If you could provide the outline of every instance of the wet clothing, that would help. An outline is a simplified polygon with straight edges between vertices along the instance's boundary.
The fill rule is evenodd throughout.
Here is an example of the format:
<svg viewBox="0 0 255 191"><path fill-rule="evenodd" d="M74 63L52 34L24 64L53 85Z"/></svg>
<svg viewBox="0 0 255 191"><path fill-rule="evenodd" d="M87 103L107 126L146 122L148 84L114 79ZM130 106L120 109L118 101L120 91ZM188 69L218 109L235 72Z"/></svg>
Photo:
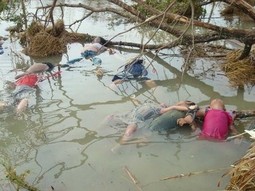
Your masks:
<svg viewBox="0 0 255 191"><path fill-rule="evenodd" d="M81 53L81 56L85 58L86 59L92 58L96 56L97 54L97 52L95 51L89 50L85 50L85 51Z"/></svg>
<svg viewBox="0 0 255 191"><path fill-rule="evenodd" d="M16 86L18 86L25 85L33 88L34 87L35 87L38 81L38 76L35 74L29 74L27 75L26 75L20 78L15 82Z"/></svg>
<svg viewBox="0 0 255 191"><path fill-rule="evenodd" d="M191 115L194 119L198 108L196 104L192 102L193 103L186 103L188 108L189 108L188 111L185 111L171 110L165 113L161 114L161 109L163 108L161 105L157 104L150 103L146 103L137 107L130 112L126 114L122 115L117 115L111 116L111 120L113 119L118 122L118 126L121 122L126 124L126 125L135 123L138 127L139 128L144 127L148 127L152 130L159 131L164 131L168 132L177 128L178 127L177 121L178 119L186 116L187 115ZM191 106L195 106L196 107L191 107ZM113 121L110 122L113 123Z"/></svg>
<svg viewBox="0 0 255 191"><path fill-rule="evenodd" d="M105 51L107 48L99 43L88 43L90 44L85 44L84 47L85 50L81 53L81 57L82 56L86 59L92 58L101 53Z"/></svg>
<svg viewBox="0 0 255 191"><path fill-rule="evenodd" d="M35 88L39 80L37 75L35 74L28 74L26 75L21 77L15 82L16 86L15 90L11 93L12 98L13 99L9 100L8 104L13 104L17 102L22 99L29 97L31 94L35 92Z"/></svg>
<svg viewBox="0 0 255 191"><path fill-rule="evenodd" d="M135 108L129 112L128 113L112 115L110 118L112 120L108 121L113 124L117 122L117 126L122 126L123 123L125 125L122 127L126 127L126 125L132 124L136 123L139 129L145 125L144 123L145 121L149 121L159 116L160 115L160 111L162 107L159 105L158 104L146 103Z"/></svg>
<svg viewBox="0 0 255 191"><path fill-rule="evenodd" d="M158 131L171 132L169 131L174 130L179 127L177 123L177 120L181 118L185 117L186 113L185 111L172 110L165 113L164 113L152 121L150 125L149 126L150 129L154 131Z"/></svg>
<svg viewBox="0 0 255 191"><path fill-rule="evenodd" d="M188 110L187 111L171 110L161 115L154 120L152 122L149 127L152 130L156 131L160 131L169 132L178 128L180 126L177 124L177 120L181 118L183 118L187 116L191 116L193 120L195 119L197 111L199 110L199 108L194 102L188 101L184 101L181 105L185 104ZM185 124L185 126L190 126L187 124Z"/></svg>
<svg viewBox="0 0 255 191"><path fill-rule="evenodd" d="M233 119L229 112L223 111L225 110L211 109L207 109L205 115L203 124L202 128L202 132L200 134L200 138L205 139L210 139L223 140L227 138L229 132L229 128L233 121Z"/></svg>
<svg viewBox="0 0 255 191"><path fill-rule="evenodd" d="M136 123L143 122L149 119L153 119L159 116L160 115L160 111L162 107L158 105L157 106L152 104L145 104L135 108L132 112L132 120L128 123Z"/></svg>
<svg viewBox="0 0 255 191"><path fill-rule="evenodd" d="M113 77L112 82L119 79L127 80L132 79L141 79L146 80L150 79L144 76L147 76L148 72L143 63L144 62L143 59L136 59L129 64L125 65L124 69Z"/></svg>
<svg viewBox="0 0 255 191"><path fill-rule="evenodd" d="M17 86L13 92L12 95L14 99L13 101L15 102L16 101L29 97L30 94L36 91L35 90L35 89L29 86L23 85L19 86Z"/></svg>

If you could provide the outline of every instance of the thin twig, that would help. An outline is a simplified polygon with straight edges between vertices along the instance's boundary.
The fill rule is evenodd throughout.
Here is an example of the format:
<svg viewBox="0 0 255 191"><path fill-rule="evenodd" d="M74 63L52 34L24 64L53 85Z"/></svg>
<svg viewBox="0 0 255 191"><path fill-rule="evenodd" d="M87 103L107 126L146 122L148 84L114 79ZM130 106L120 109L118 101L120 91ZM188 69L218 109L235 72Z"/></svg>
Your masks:
<svg viewBox="0 0 255 191"><path fill-rule="evenodd" d="M134 184L135 184L136 188L140 191L142 191L142 188L137 184L139 183L135 176L133 175L127 167L128 166L124 166L123 168L124 170L128 175L131 179Z"/></svg>
<svg viewBox="0 0 255 191"><path fill-rule="evenodd" d="M242 133L241 133L237 135L231 136L226 139L226 141L228 141L235 138L239 137L247 133L248 132L244 132Z"/></svg>
<svg viewBox="0 0 255 191"><path fill-rule="evenodd" d="M135 176L131 173L127 166L124 166L123 169L128 175L134 184L137 184L138 182L138 181Z"/></svg>
<svg viewBox="0 0 255 191"><path fill-rule="evenodd" d="M167 180L171 179L180 178L186 177L194 175L198 175L206 173L210 173L220 171L229 169L231 167L224 167L226 168L212 169L207 170L192 172L184 174L174 175L176 176L171 176L160 179L161 180Z"/></svg>

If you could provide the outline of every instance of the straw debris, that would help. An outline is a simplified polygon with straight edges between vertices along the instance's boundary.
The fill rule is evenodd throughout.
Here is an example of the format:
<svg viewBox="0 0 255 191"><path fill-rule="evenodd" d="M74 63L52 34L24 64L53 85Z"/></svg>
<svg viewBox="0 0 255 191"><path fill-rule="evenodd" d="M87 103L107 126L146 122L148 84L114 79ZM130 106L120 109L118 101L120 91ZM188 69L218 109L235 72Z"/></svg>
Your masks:
<svg viewBox="0 0 255 191"><path fill-rule="evenodd" d="M226 190L235 190L250 191L255 190L255 175L254 177L255 171L255 143L253 143L247 152L247 154L242 158L234 164L234 166L228 173L223 176L228 175L230 176L230 181L228 186L227 184Z"/></svg>
<svg viewBox="0 0 255 191"><path fill-rule="evenodd" d="M24 53L32 57L43 57L60 55L67 52L67 47L65 46L69 43L76 42L85 42L90 41L94 38L93 37L87 34L82 34L73 32L69 32L65 30L65 26L63 20L59 20L54 24L54 28L53 26L45 27L40 23L35 21L31 23L31 24L28 29L24 32L20 38L21 39L23 43L21 44L26 44L26 48L24 49Z"/></svg>
<svg viewBox="0 0 255 191"><path fill-rule="evenodd" d="M226 60L224 64L223 62L222 69L224 71L229 80L230 85L234 87L247 85L251 85L254 86L255 84L255 66L254 61L255 63L254 56L254 51L251 52L251 56L242 60L238 60L239 57L242 51L238 50L227 54Z"/></svg>
<svg viewBox="0 0 255 191"><path fill-rule="evenodd" d="M31 41L28 50L27 48L29 56L40 57L44 57L62 54L62 53L66 52L66 48L64 44L64 43L61 42L61 39L57 38L46 32L42 31L41 33L40 31L37 35L33 37Z"/></svg>

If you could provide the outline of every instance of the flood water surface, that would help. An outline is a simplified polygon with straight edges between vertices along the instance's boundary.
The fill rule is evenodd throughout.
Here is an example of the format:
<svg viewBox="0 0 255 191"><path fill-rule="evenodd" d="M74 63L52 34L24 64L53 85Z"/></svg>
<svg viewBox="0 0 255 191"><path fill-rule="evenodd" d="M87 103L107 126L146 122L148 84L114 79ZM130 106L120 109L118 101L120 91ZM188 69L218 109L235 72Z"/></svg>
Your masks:
<svg viewBox="0 0 255 191"><path fill-rule="evenodd" d="M105 53L99 56L103 61L101 66L105 73L101 79L95 75L96 66L87 60L74 64L72 68L61 68L61 77L45 80L39 84L39 90L31 97L29 109L18 117L11 109L0 114L1 125L0 136L1 162L9 164L20 174L29 170L25 180L40 190L57 190L61 191L104 190L141 190L152 191L187 190L191 191L204 190L212 191L224 189L228 181L228 177L221 178L235 161L241 158L246 152L250 145L249 139L235 140L224 142L218 142L200 141L196 139L196 133L188 129L179 129L168 136L153 132L145 128L140 129L135 133L134 141L129 144L123 145L118 144L125 129L122 124L111 122L111 114L125 114L135 107L132 97L143 103L148 102L173 104L178 101L189 99L203 106L208 104L211 98L218 97L223 99L226 104L227 109L254 109L255 88L246 88L242 90L238 90L229 86L228 81L221 71L216 69L215 78L211 77L209 72L200 72L212 67L215 63L207 60L197 60L198 67L194 70L195 73L182 74L181 67L183 60L179 57L158 57L153 64L157 72L150 66L148 70L148 76L156 82L156 87L150 88L142 83L134 81L115 86L111 85L111 79L121 66L138 54L134 52L117 52L113 55ZM20 48L7 40L3 45L5 53L0 55L1 73L1 100L5 98L4 81L13 80L16 73L12 71L17 63L13 58L12 50L19 52ZM82 46L77 43L68 45L68 53L60 58L54 58L64 65L67 60L67 54L71 58L79 57ZM4 190L15 190L7 178L1 178L0 187ZM94 27L92 31L85 31L91 34L100 34L100 27ZM245 126L240 122L237 127L240 132L249 126L249 120ZM103 37L110 38L117 32L109 30ZM5 168L1 167L0 175L4 177ZM198 73L203 73L200 78L193 77ZM149 60L154 56L149 54L145 59ZM4 26L1 22L1 30L4 34Z"/></svg>

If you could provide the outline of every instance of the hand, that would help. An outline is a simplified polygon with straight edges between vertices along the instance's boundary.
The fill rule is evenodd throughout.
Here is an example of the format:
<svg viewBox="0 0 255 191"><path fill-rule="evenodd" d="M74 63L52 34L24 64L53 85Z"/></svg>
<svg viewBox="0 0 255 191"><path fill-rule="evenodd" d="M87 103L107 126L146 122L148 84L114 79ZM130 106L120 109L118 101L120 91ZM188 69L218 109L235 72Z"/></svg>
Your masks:
<svg viewBox="0 0 255 191"><path fill-rule="evenodd" d="M184 126L182 125L186 124L186 122L184 118L181 118L177 120L177 124L180 126Z"/></svg>

